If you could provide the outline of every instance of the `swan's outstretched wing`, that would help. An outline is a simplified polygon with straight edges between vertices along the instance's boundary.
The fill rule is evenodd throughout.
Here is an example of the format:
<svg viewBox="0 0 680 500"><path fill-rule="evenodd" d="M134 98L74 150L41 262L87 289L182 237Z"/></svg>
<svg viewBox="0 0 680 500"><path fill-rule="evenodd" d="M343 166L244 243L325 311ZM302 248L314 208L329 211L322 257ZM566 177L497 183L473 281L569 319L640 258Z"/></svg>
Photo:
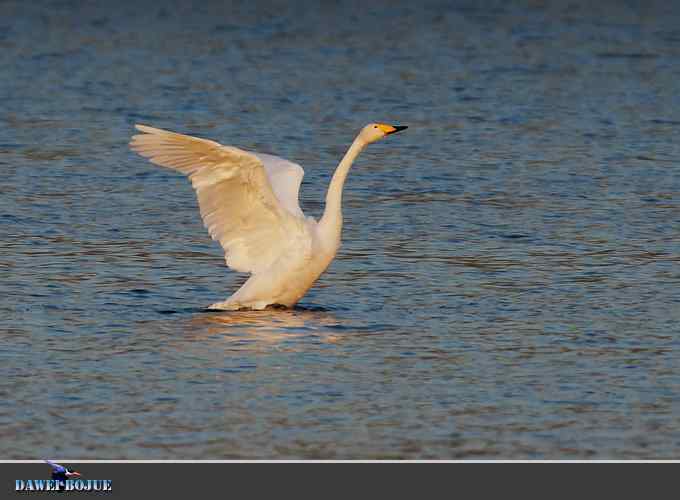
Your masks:
<svg viewBox="0 0 680 500"><path fill-rule="evenodd" d="M212 238L219 241L225 252L227 265L237 271L257 273L267 269L285 252L293 250L303 255L311 251L311 237L297 202L297 194L303 173L301 167L276 157L255 154L211 141L141 125L135 125L143 134L134 135L130 143L131 149L158 165L170 168L188 175L197 194L201 215Z"/></svg>
<svg viewBox="0 0 680 500"><path fill-rule="evenodd" d="M287 210L293 215L299 217L305 217L299 206L298 198L299 194L299 190L304 174L303 168L299 165L277 156L259 153L252 153L262 161L270 183L277 198L286 210Z"/></svg>

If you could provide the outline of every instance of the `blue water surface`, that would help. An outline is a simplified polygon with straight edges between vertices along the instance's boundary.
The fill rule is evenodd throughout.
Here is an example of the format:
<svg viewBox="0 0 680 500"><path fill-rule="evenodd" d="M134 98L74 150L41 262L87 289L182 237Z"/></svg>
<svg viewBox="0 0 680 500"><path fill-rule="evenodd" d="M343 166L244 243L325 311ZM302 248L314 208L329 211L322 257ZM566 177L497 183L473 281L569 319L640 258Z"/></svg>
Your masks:
<svg viewBox="0 0 680 500"><path fill-rule="evenodd" d="M680 458L680 5L676 2L400 1L262 1L141 3L140 2L0 1L0 458L139 459L583 459ZM222 251L203 228L190 184L180 175L153 166L127 149L134 122L154 125L292 159L306 167L300 202L307 215L320 216L329 176L357 131L371 120L410 125L407 131L366 149L353 169L345 191L343 247L332 266L294 310L208 314L203 307L228 297L245 279L225 266Z"/></svg>

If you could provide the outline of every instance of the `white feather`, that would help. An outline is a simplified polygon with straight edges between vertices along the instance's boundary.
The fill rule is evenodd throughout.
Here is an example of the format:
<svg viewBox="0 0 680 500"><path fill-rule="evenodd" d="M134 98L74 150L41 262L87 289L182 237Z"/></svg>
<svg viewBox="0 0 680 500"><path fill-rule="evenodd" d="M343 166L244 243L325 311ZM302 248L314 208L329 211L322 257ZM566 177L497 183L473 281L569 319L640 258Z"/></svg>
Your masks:
<svg viewBox="0 0 680 500"><path fill-rule="evenodd" d="M197 194L201 216L212 238L218 241L225 251L226 262L232 269L255 274L263 272L295 244L299 250L300 241L311 240L311 235L297 201L297 195L304 172L300 166L274 156L255 154L207 140L140 125L136 127L145 134L134 135L130 144L130 148L155 163L187 174Z"/></svg>

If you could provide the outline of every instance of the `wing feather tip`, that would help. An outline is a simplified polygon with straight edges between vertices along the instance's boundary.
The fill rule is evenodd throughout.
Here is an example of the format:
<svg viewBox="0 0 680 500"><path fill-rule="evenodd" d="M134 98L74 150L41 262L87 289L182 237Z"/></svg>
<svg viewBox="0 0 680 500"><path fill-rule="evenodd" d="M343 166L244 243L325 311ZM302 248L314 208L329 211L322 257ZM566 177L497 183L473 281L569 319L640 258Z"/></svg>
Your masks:
<svg viewBox="0 0 680 500"><path fill-rule="evenodd" d="M159 134L168 133L165 130L138 123L134 124L135 130L136 129L147 134Z"/></svg>

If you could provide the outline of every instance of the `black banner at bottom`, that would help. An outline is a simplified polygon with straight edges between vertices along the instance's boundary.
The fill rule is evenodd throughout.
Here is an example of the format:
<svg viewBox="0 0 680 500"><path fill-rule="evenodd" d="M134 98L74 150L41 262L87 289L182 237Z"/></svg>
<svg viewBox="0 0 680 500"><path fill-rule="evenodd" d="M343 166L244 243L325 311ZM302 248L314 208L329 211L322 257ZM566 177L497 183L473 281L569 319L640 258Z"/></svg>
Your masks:
<svg viewBox="0 0 680 500"><path fill-rule="evenodd" d="M352 498L373 495L377 498L426 498L434 495L449 498L526 497L541 498L645 498L676 490L672 473L678 471L678 463L317 463L103 463L62 463L70 475L57 493L50 466L44 463L14 463L0 463L0 498L22 498L59 493L59 498L88 498L92 497L125 498L154 498L162 494L172 498L249 498L270 495L316 498L337 497Z"/></svg>

